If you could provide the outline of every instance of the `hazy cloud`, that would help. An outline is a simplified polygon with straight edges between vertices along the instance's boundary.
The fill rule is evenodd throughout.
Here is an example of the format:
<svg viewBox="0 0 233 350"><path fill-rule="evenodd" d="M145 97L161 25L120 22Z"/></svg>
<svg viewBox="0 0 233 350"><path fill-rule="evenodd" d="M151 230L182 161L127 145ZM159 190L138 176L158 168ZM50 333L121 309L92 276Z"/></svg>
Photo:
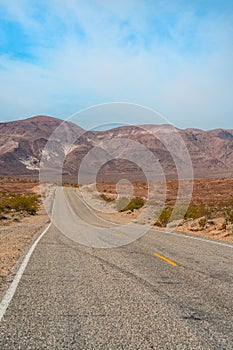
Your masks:
<svg viewBox="0 0 233 350"><path fill-rule="evenodd" d="M0 1L0 79L1 89L0 100L2 121L40 114L48 114L59 117L67 117L82 108L98 103L117 101L126 101L144 105L154 108L167 117L171 123L181 127L193 126L203 128L213 128L219 126L232 128L233 96L233 78L232 9L229 1L205 3L204 7L202 2L168 1L87 1L69 0L65 2L60 0L38 1L22 0L18 2Z"/></svg>

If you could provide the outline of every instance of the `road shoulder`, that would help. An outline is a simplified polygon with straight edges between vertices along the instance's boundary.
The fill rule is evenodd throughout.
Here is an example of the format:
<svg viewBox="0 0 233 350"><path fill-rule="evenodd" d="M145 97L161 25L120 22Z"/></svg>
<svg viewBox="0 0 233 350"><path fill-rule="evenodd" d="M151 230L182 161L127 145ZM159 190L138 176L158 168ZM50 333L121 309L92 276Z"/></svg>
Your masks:
<svg viewBox="0 0 233 350"><path fill-rule="evenodd" d="M4 293L13 279L24 257L30 248L33 243L37 238L43 230L48 223L49 219L44 209L40 209L37 215L33 216L28 216L21 219L20 222L13 222L5 224L0 226L0 299L4 294Z"/></svg>

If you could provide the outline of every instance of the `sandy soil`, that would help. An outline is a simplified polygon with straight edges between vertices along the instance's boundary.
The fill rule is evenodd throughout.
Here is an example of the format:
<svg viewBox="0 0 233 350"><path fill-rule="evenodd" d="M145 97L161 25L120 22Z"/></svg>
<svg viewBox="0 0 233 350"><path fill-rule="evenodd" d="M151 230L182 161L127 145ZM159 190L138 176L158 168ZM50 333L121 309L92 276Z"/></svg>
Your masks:
<svg viewBox="0 0 233 350"><path fill-rule="evenodd" d="M214 203L217 205L223 203L228 203L233 200L233 178L219 178L207 179L193 179L193 191L192 202L198 204L204 203L205 204L210 204ZM174 203L176 199L178 186L178 180L168 180L166 183L166 188L165 192L166 202L170 204ZM148 199L148 184L141 182L132 183L134 192L132 195L142 197ZM112 194L116 193L116 183L97 183L97 189L99 193L108 193ZM153 192L153 185L155 189L161 188L161 194L164 187L161 182L151 184Z"/></svg>
<svg viewBox="0 0 233 350"><path fill-rule="evenodd" d="M0 283L4 281L24 250L29 246L35 235L49 220L44 208L40 210L36 216L22 216L17 219L4 220L0 220ZM126 224L130 222L135 222L157 228L153 225L154 219L154 204L146 204L145 208L134 211L119 213L113 203L107 203L98 197L100 193L105 193L110 195L116 193L116 185L112 183L101 183L97 185L98 192L93 192L92 186L87 186L86 190L84 189L92 207L94 206L97 214L106 220L112 221L119 224ZM228 203L233 200L233 179L196 179L194 182L193 203L216 203L216 205L224 203ZM39 193L38 183L32 182L17 181L16 179L0 179L0 194L5 192L24 193ZM189 233L200 236L223 240L229 242L233 242L233 231L204 229L199 231L190 231L188 223L176 229L177 231ZM174 180L167 181L166 201L171 204L176 196L178 183ZM144 183L135 183L133 195L147 198L147 185Z"/></svg>
<svg viewBox="0 0 233 350"><path fill-rule="evenodd" d="M205 229L198 231L192 231L188 228L188 224L184 224L183 226L177 228L176 231L184 233L188 233L193 234L198 236L210 238L224 241L228 242L233 243L233 230L222 230L212 229L214 230Z"/></svg>
<svg viewBox="0 0 233 350"><path fill-rule="evenodd" d="M0 222L0 283L4 281L8 275L11 269L17 261L22 253L30 243L37 232L44 227L49 220L46 213L44 209L40 209L37 215L33 216L22 217L16 221L12 219Z"/></svg>
<svg viewBox="0 0 233 350"><path fill-rule="evenodd" d="M154 226L154 214L156 206L149 202L143 209L136 210L133 212L117 212L117 211L113 203L107 203L100 198L98 194L105 193L108 197L116 194L116 183L98 183L96 186L92 185L85 186L80 191L85 193L85 195L88 200L89 204L96 212L99 216L107 220L120 224L126 224L130 222L136 222L140 224L147 225L155 229L164 230L168 229ZM199 204L215 204L215 206L222 205L223 203L228 204L233 201L233 179L195 179L193 183L194 187L192 199L192 203ZM225 241L233 243L233 227L229 227L226 229L219 229L213 225L207 228L194 230L195 229L190 228L191 221L183 223L183 225L175 228L176 231ZM166 203L173 204L176 198L178 183L176 180L167 180ZM144 183L140 183L138 182L133 184L134 190L133 195L143 197L148 200L148 186ZM158 188L158 183L154 186Z"/></svg>
<svg viewBox="0 0 233 350"><path fill-rule="evenodd" d="M38 182L34 181L24 180L20 179L2 178L0 178L0 194L5 192L6 193L13 193L17 194L28 193L38 193L39 186Z"/></svg>
<svg viewBox="0 0 233 350"><path fill-rule="evenodd" d="M44 227L49 220L45 211L42 207L35 216L18 214L12 217L10 214L4 215L8 218L6 219L1 218L0 223L0 283L4 282L9 273L21 255L30 244L37 232ZM39 185L37 182L24 180L20 179L0 178L0 194L11 193L19 194L30 193L39 194Z"/></svg>

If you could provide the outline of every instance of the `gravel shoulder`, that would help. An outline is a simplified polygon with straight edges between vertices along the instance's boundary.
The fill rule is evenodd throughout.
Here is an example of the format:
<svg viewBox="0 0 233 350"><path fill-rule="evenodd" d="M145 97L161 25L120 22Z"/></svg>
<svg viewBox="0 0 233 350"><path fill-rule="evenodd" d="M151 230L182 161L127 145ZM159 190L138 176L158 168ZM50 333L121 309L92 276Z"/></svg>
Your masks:
<svg viewBox="0 0 233 350"><path fill-rule="evenodd" d="M166 349L207 350L232 349L232 248L191 239L181 235L177 236L149 230L147 234L130 244L111 249L94 249L74 241L60 232L53 224L37 246L27 266L10 305L1 323L0 349L4 350L23 349L68 349L72 350L95 349L133 350ZM60 215L66 206L62 197L57 196L57 206L61 211L54 210L54 218ZM83 215L84 209L74 201L69 203L72 210ZM161 259L156 257L154 253L159 253L177 263L179 266L173 266ZM81 222L80 216L80 224L85 232L89 230L89 225ZM86 222L97 221L90 212ZM72 220L64 220L68 230ZM92 227L94 235L96 229Z"/></svg>
<svg viewBox="0 0 233 350"><path fill-rule="evenodd" d="M117 224L121 224L125 225L131 222L136 222L143 225L146 225L153 229L163 231L169 228L163 228L159 226L154 226L154 213L155 209L153 205L147 205L140 209L134 211L118 212L114 207L114 203L108 203L101 199L100 198L97 191L93 190L91 185L82 188L82 191L79 189L76 190L78 194L82 196L87 203L95 212L98 216L106 220ZM213 225L212 228L204 229L206 228L193 230L192 226L192 222L188 221L182 225L170 228L171 229L182 233L186 233L199 236L228 242L233 243L233 230L219 229Z"/></svg>
<svg viewBox="0 0 233 350"><path fill-rule="evenodd" d="M0 286L6 282L7 278L11 271L13 267L17 262L23 254L30 244L34 237L49 221L49 219L44 209L42 207L35 216L26 216L22 217L16 221L12 220L5 220L0 222Z"/></svg>
<svg viewBox="0 0 233 350"><path fill-rule="evenodd" d="M188 224L184 224L183 226L177 228L176 230L177 232L193 234L198 236L203 237L219 240L228 242L233 243L233 231L227 230L214 230L216 229L211 230L205 229L198 231L193 231L189 229L189 225Z"/></svg>

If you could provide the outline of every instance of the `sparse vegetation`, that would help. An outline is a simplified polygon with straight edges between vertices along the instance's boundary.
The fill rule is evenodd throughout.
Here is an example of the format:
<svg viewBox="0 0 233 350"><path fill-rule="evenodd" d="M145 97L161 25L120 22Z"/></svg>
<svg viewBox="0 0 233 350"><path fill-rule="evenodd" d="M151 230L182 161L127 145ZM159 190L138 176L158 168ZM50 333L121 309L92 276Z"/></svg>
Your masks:
<svg viewBox="0 0 233 350"><path fill-rule="evenodd" d="M213 207L211 206L207 206L203 204L197 205L195 205L191 203L188 208L185 214L184 218L185 220L192 219L197 219L202 217L205 216L209 218L210 217L212 212L213 212Z"/></svg>
<svg viewBox="0 0 233 350"><path fill-rule="evenodd" d="M224 217L228 223L233 223L233 207L232 202L227 203L229 204L224 203L216 205L212 204L207 205L201 204L196 204L190 203L185 214L183 205L178 206L168 205L164 208L155 223L155 226L166 227L170 220L172 215L172 220L178 220L182 219L187 220L193 220L202 218L204 219L198 222L200 226L204 227L208 219L213 219L219 217Z"/></svg>
<svg viewBox="0 0 233 350"><path fill-rule="evenodd" d="M117 198L117 201L114 196L108 196L104 193L101 193L99 196L101 199L109 203L114 202L116 200L117 209L120 212L129 211L133 211L137 209L139 209L144 206L145 202L145 201L143 198L139 197L132 197L131 199L127 197L122 197L118 199Z"/></svg>
<svg viewBox="0 0 233 350"><path fill-rule="evenodd" d="M2 213L6 214L12 212L16 212L27 213L31 215L35 215L39 207L39 197L38 195L30 194L24 194L26 195L21 194L17 195L5 195L1 196L0 201L0 213Z"/></svg>
<svg viewBox="0 0 233 350"><path fill-rule="evenodd" d="M16 178L4 176L0 176L0 181L2 181L14 183L31 184L37 184L38 182L38 180L36 179L32 179L20 178Z"/></svg>
<svg viewBox="0 0 233 350"><path fill-rule="evenodd" d="M62 186L66 187L70 187L77 188L81 187L81 185L76 183L64 182L63 181Z"/></svg>
<svg viewBox="0 0 233 350"><path fill-rule="evenodd" d="M99 195L100 198L107 202L109 202L109 203L114 201L116 199L112 197L110 197L108 196L103 193Z"/></svg>
<svg viewBox="0 0 233 350"><path fill-rule="evenodd" d="M233 224L233 208L232 206L226 209L226 213L225 216L227 221L231 224Z"/></svg>
<svg viewBox="0 0 233 350"><path fill-rule="evenodd" d="M143 198L139 197L134 197L130 199L125 197L124 197L117 200L117 207L118 211L122 212L127 211L133 211L137 209L139 209L145 205L145 201Z"/></svg>
<svg viewBox="0 0 233 350"><path fill-rule="evenodd" d="M158 219L156 220L155 225L161 227L166 227L167 223L168 223L171 216L172 215L173 207L165 207L162 211Z"/></svg>

